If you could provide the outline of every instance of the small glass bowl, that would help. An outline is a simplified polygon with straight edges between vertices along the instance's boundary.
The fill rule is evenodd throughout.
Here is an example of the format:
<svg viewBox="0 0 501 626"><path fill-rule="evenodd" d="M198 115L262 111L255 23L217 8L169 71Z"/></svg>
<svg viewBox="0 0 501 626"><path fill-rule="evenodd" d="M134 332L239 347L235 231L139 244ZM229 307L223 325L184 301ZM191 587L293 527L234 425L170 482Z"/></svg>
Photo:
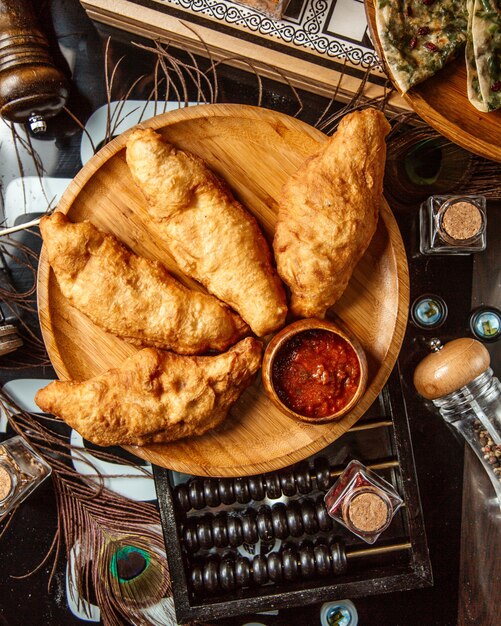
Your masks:
<svg viewBox="0 0 501 626"><path fill-rule="evenodd" d="M396 512L402 506L403 501L392 485L354 459L347 466L336 482L325 495L324 499L329 516L344 526L351 532L369 544L373 544L384 531L389 527Z"/></svg>

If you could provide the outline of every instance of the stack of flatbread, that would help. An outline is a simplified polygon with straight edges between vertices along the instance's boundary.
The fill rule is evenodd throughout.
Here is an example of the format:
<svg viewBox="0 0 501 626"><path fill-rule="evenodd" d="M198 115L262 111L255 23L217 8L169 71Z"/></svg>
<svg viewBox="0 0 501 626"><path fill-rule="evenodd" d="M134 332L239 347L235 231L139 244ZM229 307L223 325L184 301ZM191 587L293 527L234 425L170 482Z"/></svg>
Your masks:
<svg viewBox="0 0 501 626"><path fill-rule="evenodd" d="M467 0L466 4L468 13L468 30L466 46L466 58L468 93L469 99L478 110L485 112L495 110L501 107L501 5L495 0Z"/></svg>
<svg viewBox="0 0 501 626"><path fill-rule="evenodd" d="M482 112L492 111L501 107L501 9L497 0L375 0L375 9L377 32L386 60L394 80L401 92L405 93L413 86L436 74L466 46L467 92L471 103Z"/></svg>

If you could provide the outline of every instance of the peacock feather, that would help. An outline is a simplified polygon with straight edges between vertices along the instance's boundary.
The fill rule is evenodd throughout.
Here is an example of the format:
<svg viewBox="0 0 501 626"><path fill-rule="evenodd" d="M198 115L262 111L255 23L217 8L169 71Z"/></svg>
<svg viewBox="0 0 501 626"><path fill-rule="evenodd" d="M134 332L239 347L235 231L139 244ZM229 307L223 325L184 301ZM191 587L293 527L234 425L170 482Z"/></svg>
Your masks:
<svg viewBox="0 0 501 626"><path fill-rule="evenodd" d="M98 473L86 474L85 479L70 466L71 451L65 435L60 435L50 428L53 418L29 413L21 409L0 390L0 407L7 416L13 429L24 437L28 432L31 445L52 465L52 478L58 511L58 527L51 551L54 557L54 563L49 581L49 589L60 552L64 545L68 562L73 559L73 582L77 597L99 606L103 623L107 626L123 626L128 623L137 626L174 626L176 622L172 603L170 581L159 514L153 503L132 501L104 488ZM116 458L107 451L94 451L94 456L109 460ZM84 456L85 462L90 464L89 456ZM50 552L41 563L47 562Z"/></svg>

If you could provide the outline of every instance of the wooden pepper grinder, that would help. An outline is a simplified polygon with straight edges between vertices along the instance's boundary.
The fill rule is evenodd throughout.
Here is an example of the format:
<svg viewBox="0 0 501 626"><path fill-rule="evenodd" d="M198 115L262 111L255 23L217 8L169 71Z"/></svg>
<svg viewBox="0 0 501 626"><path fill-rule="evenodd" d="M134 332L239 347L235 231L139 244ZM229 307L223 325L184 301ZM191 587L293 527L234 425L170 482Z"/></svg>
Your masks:
<svg viewBox="0 0 501 626"><path fill-rule="evenodd" d="M417 367L414 374L414 384L418 393L435 404L444 419L458 430L472 448L488 473L501 504L501 385L490 367L490 355L484 345L475 339L460 338L443 345L438 339L431 339L430 346L432 351Z"/></svg>
<svg viewBox="0 0 501 626"><path fill-rule="evenodd" d="M6 120L19 123L28 123L33 132L44 132L46 128L45 119L56 115L65 104L69 93L69 86L66 77L54 64L51 57L48 41L38 25L36 16L30 0L0 0L0 113Z"/></svg>

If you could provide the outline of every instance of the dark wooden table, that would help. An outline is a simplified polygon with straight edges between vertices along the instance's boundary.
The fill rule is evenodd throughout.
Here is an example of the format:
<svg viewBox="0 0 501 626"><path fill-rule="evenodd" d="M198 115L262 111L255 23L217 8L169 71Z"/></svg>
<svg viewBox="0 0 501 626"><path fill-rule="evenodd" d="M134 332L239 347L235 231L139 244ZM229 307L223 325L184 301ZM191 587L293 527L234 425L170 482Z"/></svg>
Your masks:
<svg viewBox="0 0 501 626"><path fill-rule="evenodd" d="M362 624L401 626L454 626L457 622L487 626L499 623L500 573L499 551L501 528L499 508L492 501L493 489L478 462L467 452L464 467L464 493L463 488L463 462L461 445L440 417L431 414L412 389L412 371L424 354L419 345L419 333L409 324L400 359L404 395L406 400L424 516L435 580L434 587L354 599ZM65 597L65 560L59 559L55 587L49 595L46 588L49 564L29 579L14 580L11 576L25 573L40 561L50 544L56 523L55 507L49 482L22 506L17 519L0 542L0 623L7 626L57 626L83 623L69 614ZM450 310L447 324L440 330L440 336L446 340L465 335L468 312L480 303L501 305L500 272L501 206L489 207L489 223L498 224L495 235L489 234L488 252L474 257L434 260L419 258L416 251L417 208L417 203L407 210L395 211L405 241L411 267L411 299L429 290L446 298ZM58 39L72 53L73 89L69 107L84 121L107 100L104 90L104 50L108 35L113 36L109 54L114 61L126 55L116 76L115 100L124 96L134 77L143 74L152 63L136 49L131 53L130 38L126 33L98 28L87 17L78 0L49 0L40 4L47 9L48 22L53 21ZM55 138L59 155L51 163L50 176L72 177L79 168L80 128L67 121L49 126L47 143ZM219 101L256 104L256 78L230 69L227 73L221 69ZM284 611L278 616L260 616L251 620L229 618L223 624L234 626L250 621L259 621L271 625L313 626L318 623L319 606L308 606ZM278 85L265 81L262 104L293 115L298 109L297 100ZM320 115L327 102L304 92L301 118L311 123ZM490 346L495 371L501 375L501 342ZM141 100L151 90L151 84L146 81L138 85L132 96Z"/></svg>
<svg viewBox="0 0 501 626"><path fill-rule="evenodd" d="M501 549L501 509L490 481L477 457L471 450L467 449L465 455L463 482L463 491L459 593L459 623L466 626L482 624L482 626L497 626L501 619L501 560L499 556ZM498 211L488 223L489 244L485 253L475 258L472 292L472 304L476 307L487 303L501 309L501 223ZM491 365L498 378L501 373L501 347L499 343L487 345L491 356Z"/></svg>

